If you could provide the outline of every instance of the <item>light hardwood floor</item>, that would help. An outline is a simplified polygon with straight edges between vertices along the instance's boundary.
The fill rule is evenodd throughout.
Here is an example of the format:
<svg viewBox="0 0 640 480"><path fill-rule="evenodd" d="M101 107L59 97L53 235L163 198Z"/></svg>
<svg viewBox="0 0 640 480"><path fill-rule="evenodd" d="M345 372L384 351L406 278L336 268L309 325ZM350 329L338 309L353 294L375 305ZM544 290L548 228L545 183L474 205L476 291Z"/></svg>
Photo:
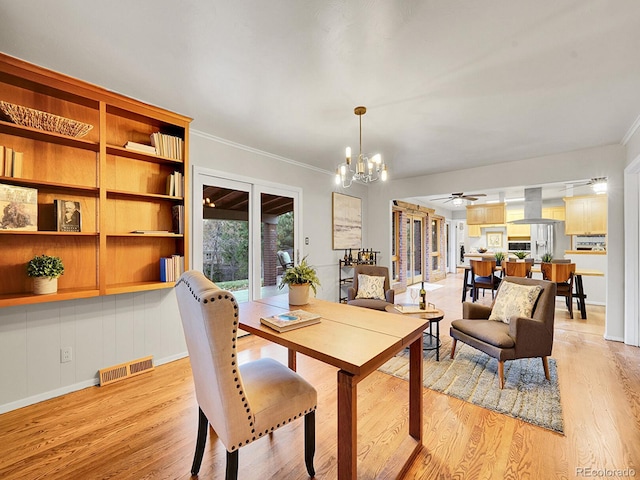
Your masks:
<svg viewBox="0 0 640 480"><path fill-rule="evenodd" d="M424 448L404 479L553 479L580 478L579 468L618 470L633 469L640 478L640 349L603 340L604 307L588 307L588 320L570 319L561 299L557 302L556 327L553 357L557 360L566 435L560 435L429 390L424 389ZM89 388L0 416L0 479L187 479L189 475L197 429L197 410L188 359L157 367L154 371L111 386ZM358 415L359 419L359 479L375 478L385 465L386 454L404 438L407 429L408 383L376 371L359 385ZM296 422L240 450L239 479L305 479L302 422ZM336 369L299 355L298 371L318 389L316 479L336 479ZM446 287L428 294L428 299L446 312L440 334L447 345L449 322L460 316L461 274L455 274L440 282ZM208 440L199 479L224 479L225 450L213 433ZM287 363L287 350L250 336L239 339L241 363L266 355ZM480 301L490 303L489 293Z"/></svg>

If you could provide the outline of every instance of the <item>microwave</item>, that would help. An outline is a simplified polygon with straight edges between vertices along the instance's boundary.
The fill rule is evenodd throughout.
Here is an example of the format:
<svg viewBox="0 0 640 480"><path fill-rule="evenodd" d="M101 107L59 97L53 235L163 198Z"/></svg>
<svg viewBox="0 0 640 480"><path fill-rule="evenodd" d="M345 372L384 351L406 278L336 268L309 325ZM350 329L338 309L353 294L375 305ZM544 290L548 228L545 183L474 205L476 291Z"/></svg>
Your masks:
<svg viewBox="0 0 640 480"><path fill-rule="evenodd" d="M508 243L507 250L510 252L514 252L521 251L530 252L531 250L531 242L529 241L509 241Z"/></svg>

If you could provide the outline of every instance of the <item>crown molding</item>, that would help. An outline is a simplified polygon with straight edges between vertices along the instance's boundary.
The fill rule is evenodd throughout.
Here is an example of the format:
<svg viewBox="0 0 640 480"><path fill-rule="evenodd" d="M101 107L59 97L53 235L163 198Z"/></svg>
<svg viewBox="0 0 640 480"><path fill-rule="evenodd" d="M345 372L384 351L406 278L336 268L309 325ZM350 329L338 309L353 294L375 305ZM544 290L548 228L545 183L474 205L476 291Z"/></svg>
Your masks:
<svg viewBox="0 0 640 480"><path fill-rule="evenodd" d="M623 138L621 142L622 145L625 146L631 138L636 132L640 127L640 115L639 115L629 129Z"/></svg>
<svg viewBox="0 0 640 480"><path fill-rule="evenodd" d="M259 155L263 156L302 168L308 169L320 173L334 176L335 172L326 170L291 159L274 154L235 142L204 132L198 130L190 129L189 133L196 136L225 145Z"/></svg>

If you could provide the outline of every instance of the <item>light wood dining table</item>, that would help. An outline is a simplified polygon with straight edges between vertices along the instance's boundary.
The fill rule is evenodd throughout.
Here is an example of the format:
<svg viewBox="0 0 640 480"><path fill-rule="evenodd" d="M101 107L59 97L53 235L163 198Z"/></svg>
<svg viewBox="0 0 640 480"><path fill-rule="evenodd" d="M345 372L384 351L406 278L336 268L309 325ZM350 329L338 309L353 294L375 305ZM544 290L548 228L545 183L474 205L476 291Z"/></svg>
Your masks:
<svg viewBox="0 0 640 480"><path fill-rule="evenodd" d="M338 368L337 377L337 446L338 480L357 480L357 386L360 381L373 372L400 351L408 347L410 352L409 393L409 434L385 463L385 469L378 478L399 478L404 474L412 461L422 448L423 409L423 371L422 334L429 324L428 320L314 299L304 306L289 306L287 294L239 304L239 327L246 331L288 348L288 362L291 369L296 370L296 353L303 354ZM295 309L300 309L321 315L320 323L281 333L260 324L260 318Z"/></svg>

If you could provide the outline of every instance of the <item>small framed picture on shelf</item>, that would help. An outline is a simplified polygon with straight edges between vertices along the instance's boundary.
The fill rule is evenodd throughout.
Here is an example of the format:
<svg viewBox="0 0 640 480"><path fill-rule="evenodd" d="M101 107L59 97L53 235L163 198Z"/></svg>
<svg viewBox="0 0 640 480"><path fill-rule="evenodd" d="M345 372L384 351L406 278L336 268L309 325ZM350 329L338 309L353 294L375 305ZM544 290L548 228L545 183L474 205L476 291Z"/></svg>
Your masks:
<svg viewBox="0 0 640 480"><path fill-rule="evenodd" d="M80 202L71 200L57 199L54 202L54 208L56 216L57 231L64 232L81 232L82 230L81 211Z"/></svg>

